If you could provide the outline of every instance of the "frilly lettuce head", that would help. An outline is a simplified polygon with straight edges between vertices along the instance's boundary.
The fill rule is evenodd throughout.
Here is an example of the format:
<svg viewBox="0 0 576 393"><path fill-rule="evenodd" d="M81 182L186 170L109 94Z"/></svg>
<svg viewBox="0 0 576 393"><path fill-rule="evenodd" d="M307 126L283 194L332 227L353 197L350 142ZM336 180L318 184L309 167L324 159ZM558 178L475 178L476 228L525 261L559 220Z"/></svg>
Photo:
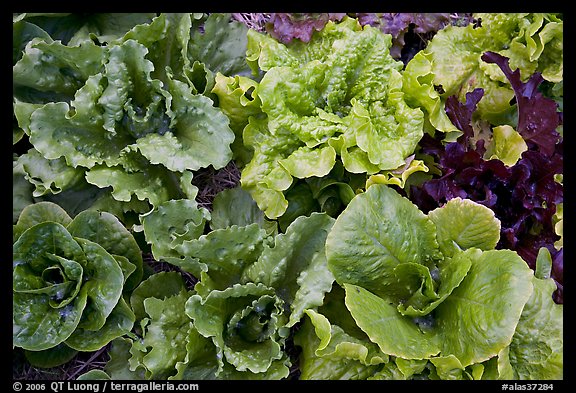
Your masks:
<svg viewBox="0 0 576 393"><path fill-rule="evenodd" d="M499 222L490 209L469 200L457 198L426 214L387 185L373 184L363 193L354 198L336 221L326 240L326 257L337 284L320 309L306 312L303 330L297 336L304 353L303 374L306 378L353 379L405 379L418 378L441 379L562 379L562 306L553 303L552 296L555 286L550 277L551 261L535 274L515 251L494 249L499 239ZM344 373L344 366L356 372Z"/></svg>
<svg viewBox="0 0 576 393"><path fill-rule="evenodd" d="M29 351L41 351L32 356L40 362L42 357L50 358L60 352L72 349L76 351L96 351L114 339L127 333L132 329L135 319L132 311L122 296L131 292L142 279L142 257L138 244L131 234L116 217L109 213L87 210L72 218L59 206L50 202L38 202L24 208L14 228L13 263L13 345Z"/></svg>
<svg viewBox="0 0 576 393"><path fill-rule="evenodd" d="M258 84L228 83L235 88L229 94L245 87L261 104L261 112L248 117L242 134L244 143L252 153L252 158L243 169L241 183L269 218L277 218L286 211L288 204L285 193L296 179L325 176L331 171L337 161L341 161L347 172L354 173L374 173L403 166L407 157L412 154L422 135L423 113L419 108L412 108L404 101L402 70L403 64L390 56L391 37L370 26L362 27L356 19L346 17L340 22L329 21L321 31L315 32L308 43L294 41L287 45L254 30L248 30L247 61L255 75L263 74ZM225 90L217 89L218 96L225 95Z"/></svg>

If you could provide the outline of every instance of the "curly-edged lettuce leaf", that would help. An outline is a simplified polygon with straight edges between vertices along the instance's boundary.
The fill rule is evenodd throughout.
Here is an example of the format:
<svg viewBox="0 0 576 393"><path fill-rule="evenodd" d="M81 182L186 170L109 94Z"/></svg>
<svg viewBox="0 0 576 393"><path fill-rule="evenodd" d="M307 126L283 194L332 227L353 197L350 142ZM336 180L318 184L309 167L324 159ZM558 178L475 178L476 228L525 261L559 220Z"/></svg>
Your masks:
<svg viewBox="0 0 576 393"><path fill-rule="evenodd" d="M13 67L14 83L14 113L18 125L41 156L60 168L59 175L36 171L29 176L37 185L37 193L45 193L51 188L56 193L65 186L64 177L73 174L72 169L87 170L86 181L101 188L113 187L112 195L119 201L128 202L134 195L155 205L167 200L177 199L188 193L191 185L177 178L184 173L213 165L216 169L225 166L232 157L230 145L235 139L227 117L216 105L210 91L214 84L213 72L191 54L188 49L214 45L210 40L217 35L227 50L215 49L220 60L233 59L230 64L236 64L237 56L231 53L242 49L235 44L247 38L239 33L240 24L231 23L229 28L220 31L226 15L215 14L200 22L194 22L203 15L187 14L162 14L153 18L119 18L116 32L130 30L120 37L113 38L115 33L107 34L105 46L90 32L92 39L80 40L76 46L39 36L29 40L23 54ZM204 22L211 34L194 35Z"/></svg>
<svg viewBox="0 0 576 393"><path fill-rule="evenodd" d="M163 258L168 262L200 278L200 282L196 284L195 289L202 297L214 289L223 290L240 282L243 273L247 266L255 262L262 252L266 238L266 232L255 223L245 226L234 225L230 227L212 231L198 238L184 241L175 248L176 256Z"/></svg>
<svg viewBox="0 0 576 393"><path fill-rule="evenodd" d="M421 107L426 115L426 119L435 129L447 133L451 134L445 137L449 140L455 140L462 132L452 122L448 116L445 109L445 104L440 94L435 88L434 81L435 76L432 67L432 55L424 51L419 51L407 64L402 74L403 80L403 90L407 101L409 105Z"/></svg>
<svg viewBox="0 0 576 393"><path fill-rule="evenodd" d="M49 101L62 101L73 98L77 90L81 88L90 77L100 73L107 57L105 48L100 46L89 40L81 43L76 46L68 46L57 40L47 39L43 37L36 37L28 42L20 59L13 67L14 92L16 97L26 102L39 103L45 103Z"/></svg>
<svg viewBox="0 0 576 393"><path fill-rule="evenodd" d="M145 202L155 207L162 203L173 199L190 198L195 198L198 188L192 184L193 172L188 170L181 173L170 171L162 165L152 165L133 147L123 151L120 157L122 164L109 167L105 165L97 165L86 172L85 178L87 182L101 188L111 187L111 196L118 202L129 202L135 199Z"/></svg>
<svg viewBox="0 0 576 393"><path fill-rule="evenodd" d="M286 46L270 37L252 30L248 32L247 62L255 69L259 68L265 72L255 91L262 103L261 107L267 118L257 122L250 119L244 131L244 143L254 151L252 159L243 170L242 183L269 218L276 218L285 212L287 205L283 192L288 189L294 177L299 178L327 175L340 157L346 169L351 172L374 172L396 168L404 163L405 158L412 154L422 134L423 114L419 108L412 108L405 102L401 75L402 63L383 53L388 53L391 37L370 26L362 28L356 19L345 18L339 23L330 22L307 43L295 42Z"/></svg>
<svg viewBox="0 0 576 393"><path fill-rule="evenodd" d="M163 299L152 297L144 299L144 307L150 321L146 326L141 342L135 341L131 349L132 357L130 361L132 369L135 361L146 370L145 375L146 379L166 379L176 373L176 365L178 361L183 361L187 354L186 343L189 331L192 327L192 322L184 311L186 302L191 294L186 289L177 294Z"/></svg>
<svg viewBox="0 0 576 393"><path fill-rule="evenodd" d="M48 193L57 194L63 190L72 187L83 180L85 171L81 168L75 168L68 166L64 158L52 159L52 160L44 158L38 151L32 148L18 158L18 164L22 165L22 169L26 173L25 177L30 183L34 185L33 197L38 197Z"/></svg>
<svg viewBox="0 0 576 393"><path fill-rule="evenodd" d="M149 212L140 216L140 220L142 224L146 241L151 245L151 250L154 257L158 260L171 256L176 256L180 255L174 250L180 245L186 241L199 238L204 232L207 220L210 220L210 213L206 209L199 207L196 201L193 199L179 199L166 201L159 205Z"/></svg>
<svg viewBox="0 0 576 393"><path fill-rule="evenodd" d="M172 171L196 170L211 165L216 169L224 167L232 158L232 152L230 146L234 139L234 134L229 127L229 120L219 109L214 107L212 100L205 96L192 94L187 84L176 80L170 80L169 84L172 95L172 106L171 110L176 118L176 122L172 132L166 133L161 132L151 133L137 141L137 145L142 154L149 159L152 164L162 164Z"/></svg>
<svg viewBox="0 0 576 393"><path fill-rule="evenodd" d="M226 116L230 119L230 128L234 131L235 137L234 141L231 146L235 162L242 167L248 163L252 157L252 152L250 148L243 143L243 131L247 124L250 116L262 116L261 102L255 91L258 87L258 83L248 77L239 75L233 76L228 76L218 72L215 76L215 84L211 91L217 98L218 105Z"/></svg>
<svg viewBox="0 0 576 393"><path fill-rule="evenodd" d="M414 159L414 154L406 159L406 163L405 165L394 170L383 171L379 173L370 176L366 182L366 188L373 184L380 184L395 185L401 188L404 188L410 175L416 172L428 172L429 170L424 161Z"/></svg>

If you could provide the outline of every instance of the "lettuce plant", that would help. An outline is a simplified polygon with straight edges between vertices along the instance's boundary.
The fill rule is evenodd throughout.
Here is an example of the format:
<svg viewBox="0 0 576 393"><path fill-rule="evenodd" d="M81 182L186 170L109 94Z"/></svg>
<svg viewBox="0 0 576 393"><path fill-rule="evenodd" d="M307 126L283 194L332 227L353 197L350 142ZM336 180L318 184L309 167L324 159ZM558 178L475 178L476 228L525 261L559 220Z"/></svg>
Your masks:
<svg viewBox="0 0 576 393"><path fill-rule="evenodd" d="M71 349L77 351L96 351L114 339L130 332L134 323L134 315L124 298L138 285L142 277L142 258L140 248L132 235L116 217L109 213L87 210L72 218L59 206L50 202L38 202L24 208L13 230L13 345L28 351L42 352L31 355L40 362L43 357L53 357L58 352Z"/></svg>
<svg viewBox="0 0 576 393"><path fill-rule="evenodd" d="M539 269L536 275L515 251L494 249L499 239L499 222L491 210L470 200L456 198L425 215L407 199L386 185L374 184L363 194L356 196L337 219L326 241L327 264L341 290L327 296L322 308L307 311L309 327L298 333L298 341L305 355L302 373L308 378L410 379L415 378L444 379L562 379L562 305L553 304L551 294L555 287L553 280L549 277L551 262L548 255L547 268ZM541 355L536 363L528 354L531 348ZM350 373L343 373L345 363ZM547 328L530 329L536 325Z"/></svg>
<svg viewBox="0 0 576 393"><path fill-rule="evenodd" d="M188 378L202 368L201 378L232 379L279 379L288 377L293 360L287 351L291 330L303 317L305 311L322 305L324 295L331 287L334 278L326 266L324 243L334 219L322 212L297 218L282 234L270 225L247 192L237 187L215 199L212 212L208 213L193 201L183 200L165 202L142 217L144 233L155 258L172 264L200 279L191 290L180 291L181 286L163 281L168 277L159 273L151 276L134 291L130 302L140 323L141 340L130 341L130 372L139 371L142 378ZM154 362L154 354L166 353L165 343L154 338L170 336L181 345L172 351L169 359ZM174 307L174 313L152 311L153 302L159 311ZM187 365L193 359L204 359L205 364ZM211 217L216 217L211 230L206 229Z"/></svg>
<svg viewBox="0 0 576 393"><path fill-rule="evenodd" d="M412 154L422 134L423 115L421 109L410 107L404 100L401 71L403 64L389 56L391 36L369 26L362 27L356 19L345 17L338 23L330 21L306 43L294 41L286 45L269 36L252 30L248 31L247 61L256 76L263 72L260 82L250 87L252 97L258 96L262 113L249 116L242 132L243 141L251 153L251 159L242 170L241 185L249 192L268 218L277 218L285 212L288 206L285 194L295 180L326 176L339 160L349 173L375 173L381 170L392 170L404 165L407 157Z"/></svg>
<svg viewBox="0 0 576 393"><path fill-rule="evenodd" d="M14 23L14 30L19 33L21 50L13 67L14 85L14 116L22 139L33 147L19 157L27 180L35 185L34 197L52 196L74 189L100 189L124 211L135 209L136 213L142 213L167 200L191 197L193 171L206 167L223 168L232 158L231 143L235 140L228 117L215 105L216 96L210 92L214 84L214 74L220 72L231 75L248 71L245 55L247 27L237 22L230 22L228 14L175 14L163 13L150 18L124 18L112 35L106 27L90 33L83 26L69 41L53 38L41 28L47 25L47 18L21 18ZM33 26L33 21L44 22Z"/></svg>

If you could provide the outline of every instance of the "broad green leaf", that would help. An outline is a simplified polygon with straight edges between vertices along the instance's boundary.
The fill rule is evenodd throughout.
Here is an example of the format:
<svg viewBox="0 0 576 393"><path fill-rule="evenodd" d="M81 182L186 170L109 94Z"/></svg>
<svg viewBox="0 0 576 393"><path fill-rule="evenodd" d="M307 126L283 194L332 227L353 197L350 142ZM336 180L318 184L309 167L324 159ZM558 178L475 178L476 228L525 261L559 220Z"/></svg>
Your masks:
<svg viewBox="0 0 576 393"><path fill-rule="evenodd" d="M246 60L247 36L248 29L246 25L237 21L231 19L231 15L227 13L211 13L204 23L203 30L197 30L192 33L188 50L188 56L192 59L197 60L205 64L211 71L215 73L219 72L228 76L234 76L238 74L248 75L249 71Z"/></svg>
<svg viewBox="0 0 576 393"><path fill-rule="evenodd" d="M99 330L105 324L106 320L121 298L124 280L121 268L116 261L103 247L96 243L86 239L76 237L74 238L81 247L86 257L86 261L83 266L85 276L89 278L82 286L79 296L85 293L89 300L78 327L83 329L92 330Z"/></svg>
<svg viewBox="0 0 576 393"><path fill-rule="evenodd" d="M286 158L282 159L278 163L294 177L298 178L321 177L326 176L331 170L335 164L336 154L335 150L330 146L326 146L316 150L314 150L306 146L303 146L292 153Z"/></svg>
<svg viewBox="0 0 576 393"><path fill-rule="evenodd" d="M390 288L391 293L393 287L398 303L398 311L403 315L421 317L428 315L451 294L454 288L458 287L470 270L471 263L470 258L465 254L459 253L452 257L448 257L438 262L438 266L430 270L422 265L411 263L398 265L394 271L398 279L397 283ZM409 277L413 273L417 273L415 277ZM409 282L416 277L416 281Z"/></svg>
<svg viewBox="0 0 576 393"><path fill-rule="evenodd" d="M14 226L13 231L14 241L27 229L32 227L37 224L47 221L50 221L62 224L63 226L67 226L72 220L66 211L56 204L49 202L38 202L25 207L20 214L17 222Z"/></svg>
<svg viewBox="0 0 576 393"><path fill-rule="evenodd" d="M412 319L401 315L392 304L362 287L351 284L343 284L346 291L346 305L359 327L369 336L371 341L375 342L385 354L406 359L425 359L437 354L441 351L440 343L435 335L427 333L423 333Z"/></svg>
<svg viewBox="0 0 576 393"><path fill-rule="evenodd" d="M22 57L27 43L36 37L38 37L48 42L52 41L52 40L49 34L41 28L33 23L28 22L24 20L17 20L19 21L14 21L12 29L13 37L13 65L17 63Z"/></svg>
<svg viewBox="0 0 576 393"><path fill-rule="evenodd" d="M500 220L496 218L492 209L468 199L463 199L458 197L450 200L444 205L429 212L428 216L436 226L438 243L443 254L447 256L452 256L459 252L473 247L483 250L490 250L495 248L500 238L500 231L501 227Z"/></svg>
<svg viewBox="0 0 576 393"><path fill-rule="evenodd" d="M534 290L523 309L510 346L510 362L519 379L528 380L560 380L564 378L563 313L563 304L557 304L553 301L552 294L556 289L556 283L550 278L539 278L535 275L532 279Z"/></svg>
<svg viewBox="0 0 576 393"><path fill-rule="evenodd" d="M13 345L22 348L33 351L43 350L55 347L65 341L75 330L79 322L87 302L87 297L85 293L81 293L75 298L74 302L62 309L54 309L49 304L49 297L45 295L37 295L13 293Z"/></svg>
<svg viewBox="0 0 576 393"><path fill-rule="evenodd" d="M471 267L465 278L440 305L436 308L434 318L437 332L440 336L440 345L443 356L454 354L465 368L471 364L485 361L496 355L511 342L523 309L533 290L532 280L533 272L516 252L509 250L496 250L482 251L473 248L463 252L473 261Z"/></svg>
<svg viewBox="0 0 576 393"><path fill-rule="evenodd" d="M142 252L138 244L133 236L119 219L111 213L86 210L76 215L72 221L67 226L68 231L74 236L93 241L101 246L110 254L115 256L119 255L127 258L130 263L134 265L135 269L134 273L129 276L127 282L124 286L124 290L131 290L139 283L142 277Z"/></svg>
<svg viewBox="0 0 576 393"><path fill-rule="evenodd" d="M233 225L242 226L246 226L254 223L258 223L260 227L267 230L267 233L273 234L276 229L275 223L266 219L263 212L259 209L256 203L248 192L239 186L221 191L215 197L212 203L210 226L211 230L226 228Z"/></svg>
<svg viewBox="0 0 576 393"><path fill-rule="evenodd" d="M411 202L386 185L374 184L362 194L356 196L337 219L326 241L326 253L328 265L338 283L348 283L358 285L376 294L385 294L385 288L396 280L392 270L401 263L411 262L424 264L440 257L436 240L434 223Z"/></svg>
<svg viewBox="0 0 576 393"><path fill-rule="evenodd" d="M492 134L493 140L488 146L484 155L485 159L498 159L508 166L514 166L521 157L524 151L529 150L523 138L512 126L506 125L502 125L492 128Z"/></svg>
<svg viewBox="0 0 576 393"><path fill-rule="evenodd" d="M66 345L76 350L86 352L93 352L102 348L113 340L126 334L132 330L135 321L133 312L123 298L120 299L112 311L108 316L105 323L100 329L96 331L79 328L75 330L73 334L65 341Z"/></svg>
<svg viewBox="0 0 576 393"><path fill-rule="evenodd" d="M33 367L40 368L51 368L60 366L72 360L79 352L71 348L64 343L62 343L54 347L40 351L31 351L25 350L25 355L26 359Z"/></svg>

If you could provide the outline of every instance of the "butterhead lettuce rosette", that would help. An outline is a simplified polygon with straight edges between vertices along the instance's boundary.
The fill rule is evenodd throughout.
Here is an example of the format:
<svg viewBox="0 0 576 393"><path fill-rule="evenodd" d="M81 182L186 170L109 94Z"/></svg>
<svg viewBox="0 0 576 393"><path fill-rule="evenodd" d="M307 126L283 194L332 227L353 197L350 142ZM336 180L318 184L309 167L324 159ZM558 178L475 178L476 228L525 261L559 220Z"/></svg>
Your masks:
<svg viewBox="0 0 576 393"><path fill-rule="evenodd" d="M494 249L499 237L499 222L490 209L466 199L454 198L441 207L424 214L411 202L386 185L375 184L352 200L345 210L336 220L326 240L326 254L328 266L341 290L340 301L323 304L326 311L307 311L308 319L303 323L312 325L301 333L298 341L307 355L303 372L308 378L343 377L322 368L336 361L333 357L324 358L326 349L345 338L348 347L362 338L366 348L362 357L352 352L331 366L335 371L344 362L352 363L359 373L345 378L404 379L419 377L437 379L562 379L562 305L552 304L553 283L550 277L550 264L535 274L515 251ZM379 359L391 358L378 368L365 357L372 342L378 346ZM537 351L538 362L532 359L524 345Z"/></svg>
<svg viewBox="0 0 576 393"><path fill-rule="evenodd" d="M340 22L329 21L323 29L313 34L309 42L294 41L288 44L284 44L267 35L249 29L246 58L255 75L262 75L257 84L237 83L232 91L217 88L216 95L231 94L244 86L261 104L261 113L249 116L242 135L244 143L252 153L252 158L242 170L241 186L248 191L268 218L277 218L286 211L288 204L284 194L297 179L326 176L339 160L349 173L374 173L403 166L407 157L412 154L423 133L423 112L418 108L412 108L405 102L402 87L402 62L394 60L390 54L391 37L370 26L361 26L356 19L346 17Z"/></svg>
<svg viewBox="0 0 576 393"><path fill-rule="evenodd" d="M134 327L134 315L123 296L135 288L142 278L142 257L138 244L131 234L116 217L109 213L87 210L72 218L59 206L50 202L38 202L24 208L14 228L13 259L13 345L29 351L42 352L31 355L41 364L43 356L47 359L57 357L59 352L96 351L114 339L127 333Z"/></svg>

